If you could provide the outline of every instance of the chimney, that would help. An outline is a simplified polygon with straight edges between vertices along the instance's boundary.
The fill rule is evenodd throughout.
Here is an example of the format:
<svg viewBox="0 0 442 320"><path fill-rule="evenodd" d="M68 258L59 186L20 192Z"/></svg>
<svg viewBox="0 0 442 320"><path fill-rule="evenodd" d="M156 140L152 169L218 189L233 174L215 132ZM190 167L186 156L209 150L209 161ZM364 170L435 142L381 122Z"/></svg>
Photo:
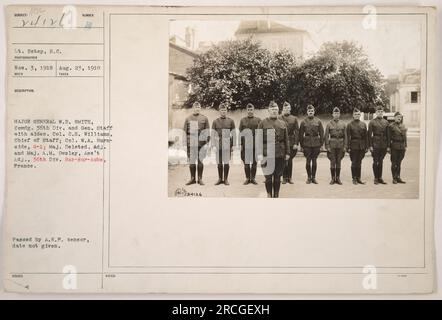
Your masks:
<svg viewBox="0 0 442 320"><path fill-rule="evenodd" d="M188 26L185 30L185 43L187 48L194 49L195 45L195 31L193 28Z"/></svg>

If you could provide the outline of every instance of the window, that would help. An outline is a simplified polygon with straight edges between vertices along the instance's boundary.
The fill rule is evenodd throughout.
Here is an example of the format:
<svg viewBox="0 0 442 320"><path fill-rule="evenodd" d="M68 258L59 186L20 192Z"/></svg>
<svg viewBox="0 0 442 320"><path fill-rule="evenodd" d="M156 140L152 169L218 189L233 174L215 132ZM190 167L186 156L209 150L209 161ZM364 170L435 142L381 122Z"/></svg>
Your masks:
<svg viewBox="0 0 442 320"><path fill-rule="evenodd" d="M410 102L413 103L418 103L418 91L411 91L410 94Z"/></svg>

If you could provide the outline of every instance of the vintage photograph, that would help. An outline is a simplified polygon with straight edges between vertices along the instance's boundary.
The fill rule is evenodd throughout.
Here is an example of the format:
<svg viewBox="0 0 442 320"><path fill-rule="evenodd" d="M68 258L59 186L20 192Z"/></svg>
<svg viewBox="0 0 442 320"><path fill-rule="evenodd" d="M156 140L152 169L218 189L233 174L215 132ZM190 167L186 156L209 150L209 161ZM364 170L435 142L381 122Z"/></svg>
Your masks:
<svg viewBox="0 0 442 320"><path fill-rule="evenodd" d="M266 16L265 19L211 20L202 21L176 20L170 22L169 55L169 101L168 192L170 197L357 198L414 199L419 197L419 166L421 150L420 139L425 123L421 116L424 105L422 101L424 86L422 75L422 25L420 20L384 18L366 22L359 16L338 20L330 20L325 16L314 19L297 16L281 19L277 16Z"/></svg>

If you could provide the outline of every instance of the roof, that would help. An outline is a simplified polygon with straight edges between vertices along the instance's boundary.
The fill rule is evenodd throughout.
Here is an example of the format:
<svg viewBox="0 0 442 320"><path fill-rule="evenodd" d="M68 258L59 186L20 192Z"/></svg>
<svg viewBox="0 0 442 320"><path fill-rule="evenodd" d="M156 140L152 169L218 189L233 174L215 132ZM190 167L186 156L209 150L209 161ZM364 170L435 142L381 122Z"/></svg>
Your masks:
<svg viewBox="0 0 442 320"><path fill-rule="evenodd" d="M195 58L199 55L193 51L192 51L188 49L178 45L170 41L169 42L169 46L178 50Z"/></svg>
<svg viewBox="0 0 442 320"><path fill-rule="evenodd" d="M242 20L239 26L234 35L246 34L267 33L299 33L299 32L303 33L307 32L305 30L293 28L273 21L267 20Z"/></svg>

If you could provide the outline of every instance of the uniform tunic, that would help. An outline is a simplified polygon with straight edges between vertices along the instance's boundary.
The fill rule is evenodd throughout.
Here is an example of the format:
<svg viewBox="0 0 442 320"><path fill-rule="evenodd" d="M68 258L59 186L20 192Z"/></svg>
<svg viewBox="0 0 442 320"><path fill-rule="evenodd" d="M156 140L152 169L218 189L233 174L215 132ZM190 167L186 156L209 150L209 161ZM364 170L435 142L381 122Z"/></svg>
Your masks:
<svg viewBox="0 0 442 320"><path fill-rule="evenodd" d="M388 121L382 118L376 118L371 120L369 124L368 131L368 135L369 147L372 147L374 149L387 149L388 146L387 129L389 125Z"/></svg>
<svg viewBox="0 0 442 320"><path fill-rule="evenodd" d="M213 121L212 126L212 135L213 143L217 149L217 164L230 162L230 156L231 150L235 142L235 126L234 122L231 118L227 117L224 118L220 117Z"/></svg>
<svg viewBox="0 0 442 320"><path fill-rule="evenodd" d="M383 118L378 117L370 121L368 130L368 134L369 146L373 148L372 154L374 162L378 167L379 165L378 172L379 178L381 177L382 165L383 160L387 152L388 144L388 133L387 129L389 125L388 121Z"/></svg>
<svg viewBox="0 0 442 320"><path fill-rule="evenodd" d="M365 156L366 151L368 148L368 142L367 127L364 121L359 120L353 120L348 124L346 129L347 133L347 149L350 149L350 158L352 162L351 166L354 168L360 168L362 160Z"/></svg>
<svg viewBox="0 0 442 320"><path fill-rule="evenodd" d="M343 121L338 119L336 120L333 119L327 124L325 132L325 146L327 150L327 155L331 162L331 168L340 168L341 161L345 154L345 147L347 144L347 139L346 126Z"/></svg>
<svg viewBox="0 0 442 320"><path fill-rule="evenodd" d="M287 128L285 122L279 119L275 118L275 119L269 117L262 120L258 125L258 129L262 129L262 132L260 134L260 138L262 135L262 146L263 147L259 148L261 154L266 157L283 158L287 155L289 155L289 141ZM271 129L274 133L274 155L268 155L267 152L268 148L273 147L273 146L267 144L271 143L269 135ZM260 142L260 139L257 140Z"/></svg>
<svg viewBox="0 0 442 320"><path fill-rule="evenodd" d="M258 128L257 136L257 142L258 154L261 154L268 159L271 159L271 161L267 161L267 165L262 168L265 176L268 183L271 175L278 177L282 175L284 168L285 156L289 154L289 140L287 127L285 122L279 119L269 117L264 119L259 123ZM274 159L274 166L273 170L268 169L268 165ZM270 138L272 133L274 133L274 141ZM272 152L274 148L274 155Z"/></svg>
<svg viewBox="0 0 442 320"><path fill-rule="evenodd" d="M261 120L259 117L252 116L248 116L241 119L239 126L239 130L242 135L240 135L241 143L241 157L242 161L247 163L256 162L255 147L255 140L256 130ZM247 131L242 131L248 129L251 131L248 134ZM247 135L251 133L251 138ZM247 158L246 156L247 153Z"/></svg>
<svg viewBox="0 0 442 320"><path fill-rule="evenodd" d="M302 148L319 148L322 146L324 137L324 131L322 123L316 116L311 118L307 117L300 123L299 137Z"/></svg>
<svg viewBox="0 0 442 320"><path fill-rule="evenodd" d="M187 154L189 161L193 163L196 159L202 160L203 156L201 152L201 148L209 141L210 137L210 128L209 121L207 117L201 114L195 115L193 114L188 116L185 120L183 128L186 138ZM204 137L202 135L203 130L207 130Z"/></svg>
<svg viewBox="0 0 442 320"><path fill-rule="evenodd" d="M298 121L296 117L292 115L282 115L278 117L280 118L279 119L285 122L287 127L288 134L289 140L289 144L290 150L292 150L294 145L298 145L299 141L299 126Z"/></svg>
<svg viewBox="0 0 442 320"><path fill-rule="evenodd" d="M405 151L407 147L407 128L403 124L399 124L394 122L389 125L388 130L389 147L391 148L391 160L393 168L392 170L398 170L395 175L398 176L400 175L400 169L401 163L405 155Z"/></svg>

